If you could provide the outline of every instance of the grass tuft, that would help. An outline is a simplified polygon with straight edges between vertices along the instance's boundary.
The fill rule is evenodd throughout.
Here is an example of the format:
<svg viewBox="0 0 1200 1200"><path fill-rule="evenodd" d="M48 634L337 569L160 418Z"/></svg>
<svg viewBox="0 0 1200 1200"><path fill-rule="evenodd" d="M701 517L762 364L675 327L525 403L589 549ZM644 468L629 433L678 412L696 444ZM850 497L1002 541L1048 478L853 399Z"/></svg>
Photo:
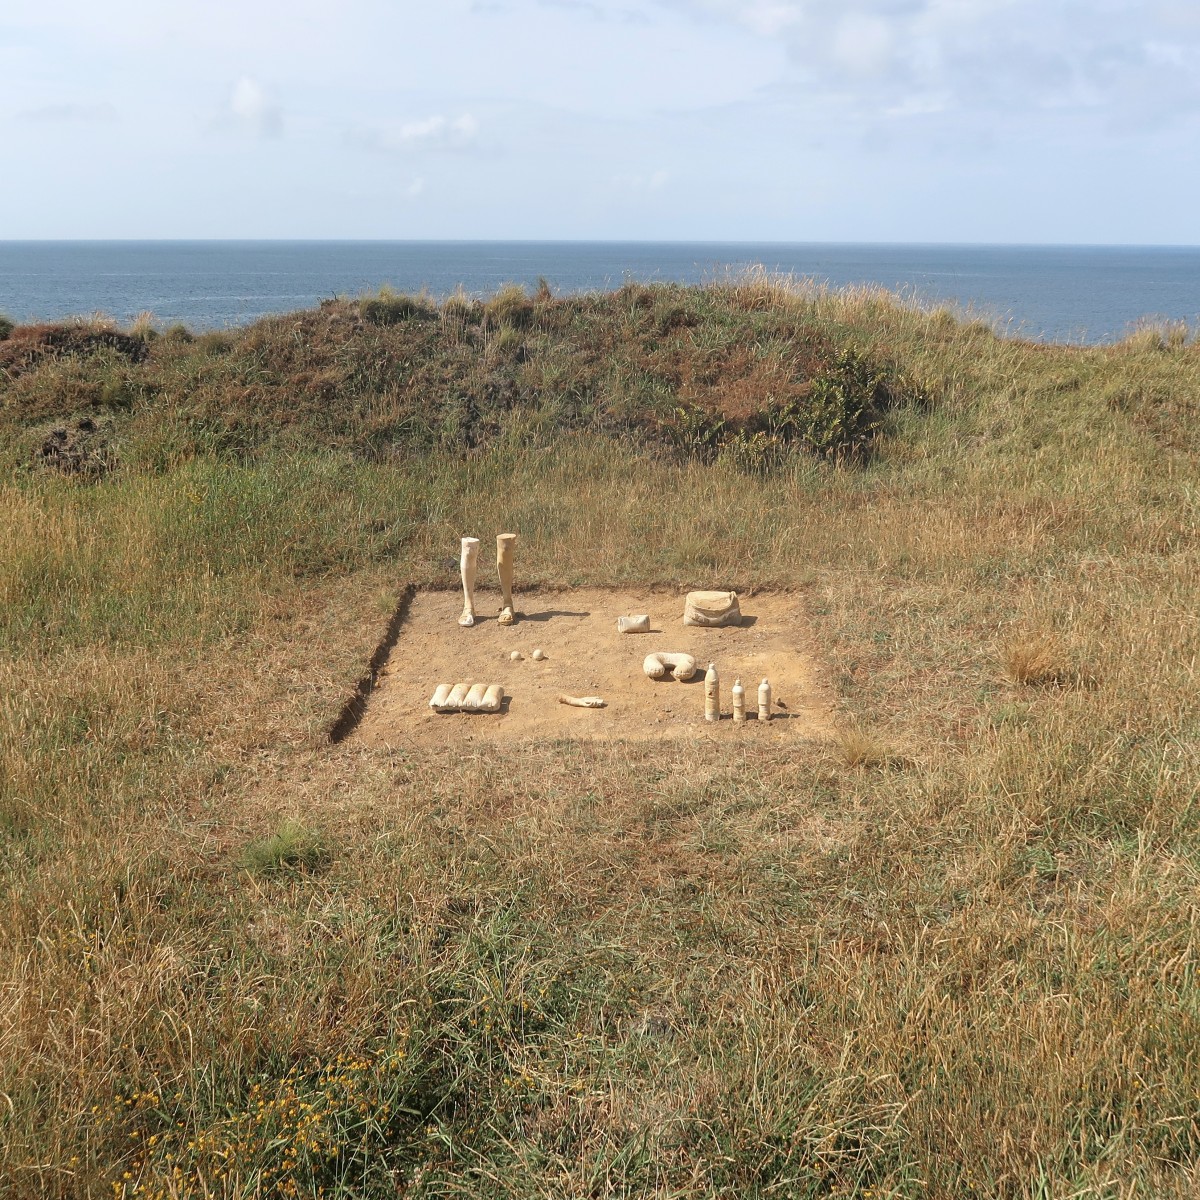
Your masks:
<svg viewBox="0 0 1200 1200"><path fill-rule="evenodd" d="M241 853L240 864L254 874L266 876L289 873L315 873L327 868L332 859L332 853L323 835L296 822L286 820L272 836L248 844Z"/></svg>
<svg viewBox="0 0 1200 1200"><path fill-rule="evenodd" d="M1041 687L1064 686L1071 682L1075 677L1061 644L1054 638L1029 635L1012 640L1004 647L1002 659L1005 674L1011 682L1023 687Z"/></svg>
<svg viewBox="0 0 1200 1200"><path fill-rule="evenodd" d="M905 758L891 745L854 725L846 725L838 728L835 735L835 742L842 761L848 766L854 768L900 767L906 764Z"/></svg>

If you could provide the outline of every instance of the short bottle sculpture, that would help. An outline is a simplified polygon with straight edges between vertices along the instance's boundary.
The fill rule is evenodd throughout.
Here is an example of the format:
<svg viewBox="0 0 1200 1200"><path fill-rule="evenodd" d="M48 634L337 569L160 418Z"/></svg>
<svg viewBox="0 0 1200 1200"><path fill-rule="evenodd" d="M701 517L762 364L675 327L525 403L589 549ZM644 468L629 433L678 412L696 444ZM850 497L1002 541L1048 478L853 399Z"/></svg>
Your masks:
<svg viewBox="0 0 1200 1200"><path fill-rule="evenodd" d="M772 692L771 685L765 677L758 688L758 720L767 721L771 719Z"/></svg>
<svg viewBox="0 0 1200 1200"><path fill-rule="evenodd" d="M497 536L497 568L501 589L501 610L497 623L507 626L515 623L512 592L514 575L514 545L517 535L510 533L503 533Z"/></svg>
<svg viewBox="0 0 1200 1200"><path fill-rule="evenodd" d="M745 704L745 690L739 679L736 679L731 690L732 718L734 723L744 723L746 719Z"/></svg>
<svg viewBox="0 0 1200 1200"><path fill-rule="evenodd" d="M477 566L478 550L480 543L479 539L465 536L461 541L460 571L464 593L464 607L458 623L464 627L471 627L475 624L474 591L477 575Z"/></svg>
<svg viewBox="0 0 1200 1200"><path fill-rule="evenodd" d="M712 722L719 721L720 713L719 684L719 677L714 664L710 663L704 678L705 700L705 720Z"/></svg>

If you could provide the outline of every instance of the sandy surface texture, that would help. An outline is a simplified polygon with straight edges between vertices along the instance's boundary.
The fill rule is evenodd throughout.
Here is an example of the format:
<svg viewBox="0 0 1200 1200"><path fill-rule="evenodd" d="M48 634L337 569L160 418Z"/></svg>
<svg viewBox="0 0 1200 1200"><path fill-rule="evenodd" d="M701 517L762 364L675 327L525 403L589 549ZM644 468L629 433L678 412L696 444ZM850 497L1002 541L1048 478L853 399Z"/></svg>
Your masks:
<svg viewBox="0 0 1200 1200"><path fill-rule="evenodd" d="M481 616L473 628L460 628L461 592L420 592L415 597L355 736L372 745L527 738L612 739L646 740L689 737L822 738L832 734L832 694L816 658L801 598L793 595L763 594L742 598L743 626L718 630L683 627L684 594L627 590L578 589L516 596L518 620L511 628L497 625L490 592L478 597ZM427 706L438 683L500 683L506 697L500 714L436 713ZM699 668L690 682L652 681L643 673L643 658L655 650L694 654ZM705 722L703 672L714 661L721 678L721 722ZM770 723L756 722L757 688L764 675L770 679L777 705ZM738 676L747 690L747 724L734 726L730 690ZM649 613L652 633L618 634L617 616ZM604 709L575 709L557 702L560 693L604 698ZM546 659L534 662L533 651L540 648ZM513 650L524 656L512 662Z"/></svg>

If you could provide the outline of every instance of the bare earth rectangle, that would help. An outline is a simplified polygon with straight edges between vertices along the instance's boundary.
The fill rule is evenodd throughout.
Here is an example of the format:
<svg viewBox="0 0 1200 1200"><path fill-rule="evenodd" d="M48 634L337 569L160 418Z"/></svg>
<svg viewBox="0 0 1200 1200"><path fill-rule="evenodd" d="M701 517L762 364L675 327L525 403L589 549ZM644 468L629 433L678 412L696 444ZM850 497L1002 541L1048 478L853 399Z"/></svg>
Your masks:
<svg viewBox="0 0 1200 1200"><path fill-rule="evenodd" d="M461 592L420 592L414 596L396 645L371 697L357 736L374 745L533 738L656 740L687 737L824 738L832 734L833 696L814 655L809 628L799 596L774 593L741 598L743 625L735 628L690 628L682 625L684 594L627 590L577 589L516 595L518 622L506 628L496 623L491 594L477 595L478 618L474 627L460 628ZM502 683L506 697L501 714L437 713L427 707L438 683ZM692 653L698 672L690 682L652 681L643 673L643 658L655 651ZM720 674L722 721L705 722L703 673L711 660ZM758 684L769 677L778 706L765 726L755 720ZM738 676L745 687L749 720L744 727L732 723L731 687ZM652 633L618 634L617 616L649 613ZM604 698L604 709L575 709L556 702L560 693ZM545 661L532 661L535 647L545 652ZM524 656L512 662L513 650Z"/></svg>

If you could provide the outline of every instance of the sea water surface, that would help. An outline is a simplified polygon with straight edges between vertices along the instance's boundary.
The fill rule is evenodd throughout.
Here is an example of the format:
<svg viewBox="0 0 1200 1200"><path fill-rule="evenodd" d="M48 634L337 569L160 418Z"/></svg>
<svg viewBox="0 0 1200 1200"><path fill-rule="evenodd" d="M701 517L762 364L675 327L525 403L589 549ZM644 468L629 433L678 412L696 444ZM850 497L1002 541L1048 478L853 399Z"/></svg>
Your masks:
<svg viewBox="0 0 1200 1200"><path fill-rule="evenodd" d="M441 299L459 287L483 297L512 281L532 288L543 277L557 294L613 289L628 281L699 283L756 267L835 286L877 284L927 305L948 305L961 313L987 321L1006 335L1046 340L1091 343L1120 339L1144 321L1200 323L1200 247L1029 246L708 242L160 241L0 242L0 312L19 322L50 321L100 312L126 324L147 311L162 325L181 322L198 331L244 324L266 315L310 307L334 295L355 295L384 285Z"/></svg>

